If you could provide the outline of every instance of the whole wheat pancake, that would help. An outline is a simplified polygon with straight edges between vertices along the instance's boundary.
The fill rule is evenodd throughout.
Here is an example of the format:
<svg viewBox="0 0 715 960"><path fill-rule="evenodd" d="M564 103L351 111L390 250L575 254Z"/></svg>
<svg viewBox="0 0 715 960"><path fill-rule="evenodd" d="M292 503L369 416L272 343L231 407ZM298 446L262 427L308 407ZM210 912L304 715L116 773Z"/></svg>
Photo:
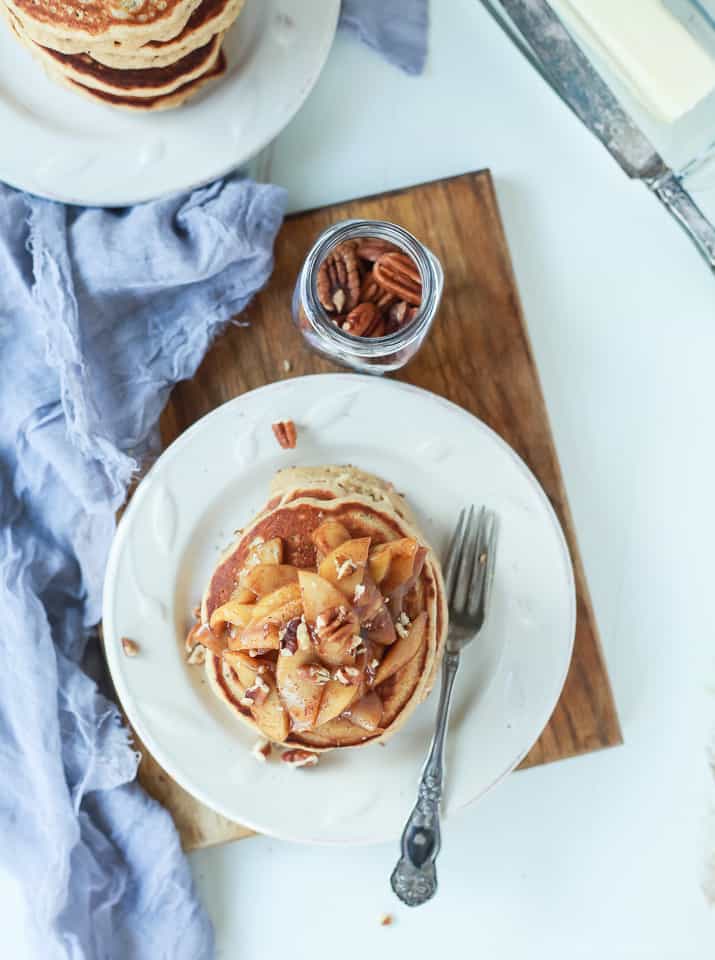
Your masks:
<svg viewBox="0 0 715 960"><path fill-rule="evenodd" d="M392 736L430 691L443 651L447 622L444 589L437 560L412 521L404 499L383 481L348 466L282 471L274 480L268 505L221 557L207 585L201 607L201 622L193 628L186 643L193 656L197 645L205 650L205 668L212 690L240 719L271 740L316 751L360 745Z"/></svg>
<svg viewBox="0 0 715 960"><path fill-rule="evenodd" d="M24 32L37 44L66 53L82 53L99 46L110 46L115 43L123 48L140 47L151 41L167 41L179 35L202 0L69 0L65 3L54 0L1 0L7 8L21 22Z"/></svg>
<svg viewBox="0 0 715 960"><path fill-rule="evenodd" d="M87 88L125 98L155 98L170 94L194 80L203 76L214 67L219 56L223 35L217 35L203 47L189 53L183 58L168 66L157 68L119 70L99 63L87 54L65 54L32 44L30 48L34 56L41 60L51 73L59 72L67 79Z"/></svg>
<svg viewBox="0 0 715 960"><path fill-rule="evenodd" d="M159 67L168 65L182 58L192 51L204 46L215 34L225 32L237 18L244 4L244 0L202 0L201 4L192 14L184 28L179 35L169 41L151 41L139 47L110 46L96 45L92 47L91 54L94 60L105 65L121 69Z"/></svg>
<svg viewBox="0 0 715 960"><path fill-rule="evenodd" d="M178 107L194 96L207 84L223 75L226 69L225 55L221 49L213 67L201 76L184 84L168 94L150 97L132 97L124 95L117 95L91 88L67 78L61 73L51 73L54 79L78 93L99 103L133 112L161 111Z"/></svg>

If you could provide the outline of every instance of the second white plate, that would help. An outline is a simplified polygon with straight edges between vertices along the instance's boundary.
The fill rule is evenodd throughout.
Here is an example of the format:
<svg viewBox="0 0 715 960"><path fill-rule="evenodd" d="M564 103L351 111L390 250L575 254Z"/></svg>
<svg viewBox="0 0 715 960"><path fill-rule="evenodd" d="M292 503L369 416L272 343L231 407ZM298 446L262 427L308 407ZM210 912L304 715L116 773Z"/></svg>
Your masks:
<svg viewBox="0 0 715 960"><path fill-rule="evenodd" d="M416 509L422 526L439 553L444 550L461 504L486 504L500 514L500 537L491 607L481 638L466 650L457 682L447 753L447 815L480 796L520 762L546 724L561 691L571 657L576 613L573 575L565 540L548 500L528 468L494 432L461 409L436 396L397 382L353 375L322 375L283 381L238 397L205 417L186 432L162 455L137 490L121 521L110 556L104 594L104 633L111 674L127 715L153 756L182 786L215 810L261 832L304 842L335 843L374 842L397 837L415 798L416 782L434 724L436 691L388 744L330 753L313 770L295 771L277 762L259 765L251 755L252 735L209 691L202 670L185 665L182 644L191 613L223 546L263 506L273 472L290 464L352 463L390 479ZM295 451L280 451L272 435L271 422L291 417L299 427L299 442ZM122 635L138 640L140 655L129 660L120 652Z"/></svg>
<svg viewBox="0 0 715 960"><path fill-rule="evenodd" d="M15 39L5 21L0 17L0 129L3 138L0 154L0 180L26 191L70 203L106 206L125 206L192 188L229 172L257 153L283 129L299 109L320 75L334 38L340 0L247 0L244 10L225 38L228 73L184 106L171 111L137 115L99 105L49 80L40 64Z"/></svg>

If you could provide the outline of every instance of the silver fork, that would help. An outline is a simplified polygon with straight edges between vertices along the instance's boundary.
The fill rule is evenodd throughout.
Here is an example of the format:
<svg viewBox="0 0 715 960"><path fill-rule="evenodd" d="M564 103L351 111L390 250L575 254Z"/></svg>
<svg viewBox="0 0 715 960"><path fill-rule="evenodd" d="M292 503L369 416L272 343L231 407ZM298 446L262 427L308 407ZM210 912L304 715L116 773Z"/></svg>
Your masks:
<svg viewBox="0 0 715 960"><path fill-rule="evenodd" d="M437 888L436 861L441 845L440 812L444 773L444 750L452 692L462 650L479 632L485 620L493 577L497 538L497 516L483 507L476 513L474 506L462 510L448 551L444 575L450 618L449 628L442 670L442 682L435 729L418 787L418 799L406 823L401 840L401 856L391 876L392 890L408 906L419 906L433 897Z"/></svg>

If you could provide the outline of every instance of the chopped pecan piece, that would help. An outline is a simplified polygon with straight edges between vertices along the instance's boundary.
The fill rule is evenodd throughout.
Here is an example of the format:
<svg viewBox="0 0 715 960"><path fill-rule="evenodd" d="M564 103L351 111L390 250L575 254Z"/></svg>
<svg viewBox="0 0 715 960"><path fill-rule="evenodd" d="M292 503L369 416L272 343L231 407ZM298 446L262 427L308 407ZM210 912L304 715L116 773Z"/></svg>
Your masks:
<svg viewBox="0 0 715 960"><path fill-rule="evenodd" d="M195 645L191 652L187 658L187 663L190 665L200 665L205 662L206 648L200 643Z"/></svg>
<svg viewBox="0 0 715 960"><path fill-rule="evenodd" d="M327 312L340 314L351 311L358 303L361 283L359 265L354 242L344 242L336 247L325 259L319 267L316 286L319 301Z"/></svg>
<svg viewBox="0 0 715 960"><path fill-rule="evenodd" d="M318 761L318 755L309 751L298 748L288 750L282 753L281 757L281 761L295 768L306 767L311 767L317 765Z"/></svg>
<svg viewBox="0 0 715 960"><path fill-rule="evenodd" d="M285 449L292 449L296 447L297 437L297 432L295 424L291 419L284 421L279 421L272 424L272 430L280 446Z"/></svg>
<svg viewBox="0 0 715 960"><path fill-rule="evenodd" d="M270 742L260 738L254 745L251 751L253 756L258 762L265 763L271 755L272 750Z"/></svg>
<svg viewBox="0 0 715 960"><path fill-rule="evenodd" d="M260 705L265 701L271 689L260 676L256 676L254 684L245 691L244 695L240 700L240 705L249 707L255 704Z"/></svg>
<svg viewBox="0 0 715 960"><path fill-rule="evenodd" d="M121 643L123 651L126 656L131 658L137 656L139 652L139 645L133 640L127 637L121 637Z"/></svg>
<svg viewBox="0 0 715 960"><path fill-rule="evenodd" d="M356 684L360 676L360 671L357 667L349 666L340 666L335 672L334 679L345 686Z"/></svg>
<svg viewBox="0 0 715 960"><path fill-rule="evenodd" d="M374 278L382 288L394 294L399 298L414 306L420 306L422 299L422 286L420 272L413 260L407 254L391 252L382 255L376 262L373 271Z"/></svg>
<svg viewBox="0 0 715 960"><path fill-rule="evenodd" d="M329 682L331 678L330 671L325 667L320 664L314 663L301 665L298 669L298 674L303 677L319 685L323 685Z"/></svg>
<svg viewBox="0 0 715 960"><path fill-rule="evenodd" d="M298 628L301 624L301 618L295 617L287 623L280 638L280 653L284 656L290 656L294 655L298 648L299 644L297 633Z"/></svg>

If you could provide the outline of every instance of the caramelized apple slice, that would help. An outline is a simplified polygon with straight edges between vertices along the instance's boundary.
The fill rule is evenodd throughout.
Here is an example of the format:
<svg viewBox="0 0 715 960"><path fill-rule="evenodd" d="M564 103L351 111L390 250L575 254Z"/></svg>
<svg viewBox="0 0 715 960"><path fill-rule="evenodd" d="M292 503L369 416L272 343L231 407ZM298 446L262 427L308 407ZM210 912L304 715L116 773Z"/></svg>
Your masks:
<svg viewBox="0 0 715 960"><path fill-rule="evenodd" d="M293 582L281 587L262 597L252 608L251 623L259 623L267 618L276 619L279 611L283 611L287 608L298 607L298 612L291 615L289 619L293 616L300 615L301 599L301 593L297 583Z"/></svg>
<svg viewBox="0 0 715 960"><path fill-rule="evenodd" d="M325 687L301 673L300 667L315 660L314 651L299 649L291 656L279 655L276 667L276 682L281 699L293 722L294 730L304 730L310 728L315 724Z"/></svg>
<svg viewBox="0 0 715 960"><path fill-rule="evenodd" d="M259 651L276 650L280 649L280 635L282 628L281 624L271 619L266 619L255 623L251 623L233 636L229 636L228 646L231 651L249 650Z"/></svg>
<svg viewBox="0 0 715 960"><path fill-rule="evenodd" d="M298 571L294 566L279 564L272 564L261 563L247 571L241 580L242 586L260 598L277 591L281 588L297 582L298 578Z"/></svg>
<svg viewBox="0 0 715 960"><path fill-rule="evenodd" d="M391 645L396 641L397 637L392 619L391 614L387 606L384 603L379 611L366 627L365 632L366 638L375 643L385 646Z"/></svg>
<svg viewBox="0 0 715 960"><path fill-rule="evenodd" d="M383 702L383 711L381 721L383 728L387 729L414 694L416 687L423 675L425 655L424 657L424 646L417 654L388 679L377 692Z"/></svg>
<svg viewBox="0 0 715 960"><path fill-rule="evenodd" d="M352 665L354 660L353 650L360 642L360 625L355 613L343 605L323 611L315 620L314 631L318 651L323 659L332 666Z"/></svg>
<svg viewBox="0 0 715 960"><path fill-rule="evenodd" d="M366 730L357 726L344 717L337 717L312 730L301 732L300 737L306 744L317 747L328 747L344 745L348 746L361 743L370 738L371 734Z"/></svg>
<svg viewBox="0 0 715 960"><path fill-rule="evenodd" d="M403 538L379 545L370 551L369 564L371 575L380 588L383 594L388 594L408 580L412 576L418 547L418 542L410 538Z"/></svg>
<svg viewBox="0 0 715 960"><path fill-rule="evenodd" d="M244 566L244 568L248 568L256 566L260 564L281 564L283 559L283 542L281 538L278 537L253 545L249 550Z"/></svg>
<svg viewBox="0 0 715 960"><path fill-rule="evenodd" d="M331 583L352 603L356 589L363 581L366 569L370 544L370 537L347 540L331 551L321 562L318 569L318 574Z"/></svg>
<svg viewBox="0 0 715 960"><path fill-rule="evenodd" d="M290 731L290 725L289 716L281 701L278 691L272 686L265 700L252 706L251 711L254 720L267 739L276 742L284 742Z"/></svg>
<svg viewBox="0 0 715 960"><path fill-rule="evenodd" d="M335 680L331 680L325 685L322 699L315 723L316 726L327 722L343 713L355 698L359 688L355 685L345 685Z"/></svg>
<svg viewBox="0 0 715 960"><path fill-rule="evenodd" d="M405 636L401 636L387 651L377 670L374 686L378 685L391 676L412 659L420 649L425 639L426 634L427 616L426 612L422 612L409 627Z"/></svg>
<svg viewBox="0 0 715 960"><path fill-rule="evenodd" d="M254 605L240 603L233 599L215 609L211 615L209 622L210 627L212 631L219 632L229 623L241 627L246 626L251 620L255 607Z"/></svg>
<svg viewBox="0 0 715 960"><path fill-rule="evenodd" d="M265 678L270 677L273 673L276 664L264 657L257 656L253 657L243 651L229 650L223 651L223 658L236 672L241 683L246 687L251 686L259 675Z"/></svg>
<svg viewBox="0 0 715 960"><path fill-rule="evenodd" d="M231 600L241 604L253 604L256 600L256 596L253 591L249 590L239 582L231 594L230 599Z"/></svg>
<svg viewBox="0 0 715 960"><path fill-rule="evenodd" d="M318 553L322 556L326 555L346 541L350 539L350 534L343 524L335 520L327 520L312 532L312 540L317 549Z"/></svg>
<svg viewBox="0 0 715 960"><path fill-rule="evenodd" d="M375 732L379 729L383 706L380 697L373 691L371 691L351 706L347 714L347 718L354 724L370 732Z"/></svg>
<svg viewBox="0 0 715 960"><path fill-rule="evenodd" d="M353 599L353 608L362 624L372 621L384 606L384 598L369 573L366 570L361 587L357 589Z"/></svg>
<svg viewBox="0 0 715 960"><path fill-rule="evenodd" d="M231 599L244 604L255 602L255 592L244 585L247 571L259 565L281 565L283 555L283 543L280 537L254 544L249 550L239 579L231 595Z"/></svg>
<svg viewBox="0 0 715 960"><path fill-rule="evenodd" d="M345 597L333 584L317 574L306 570L299 570L298 577L303 606L303 611L307 621L314 625L320 613L335 608L345 606Z"/></svg>
<svg viewBox="0 0 715 960"><path fill-rule="evenodd" d="M369 691L366 676L367 666L374 658L375 654L372 645L368 642L362 644L362 652L354 658L354 664L347 663L348 669L353 667L358 671L355 676L343 674L342 679L351 681L345 684L339 679L335 679L326 684L320 709L316 722L316 727L344 713L350 704L362 698Z"/></svg>

